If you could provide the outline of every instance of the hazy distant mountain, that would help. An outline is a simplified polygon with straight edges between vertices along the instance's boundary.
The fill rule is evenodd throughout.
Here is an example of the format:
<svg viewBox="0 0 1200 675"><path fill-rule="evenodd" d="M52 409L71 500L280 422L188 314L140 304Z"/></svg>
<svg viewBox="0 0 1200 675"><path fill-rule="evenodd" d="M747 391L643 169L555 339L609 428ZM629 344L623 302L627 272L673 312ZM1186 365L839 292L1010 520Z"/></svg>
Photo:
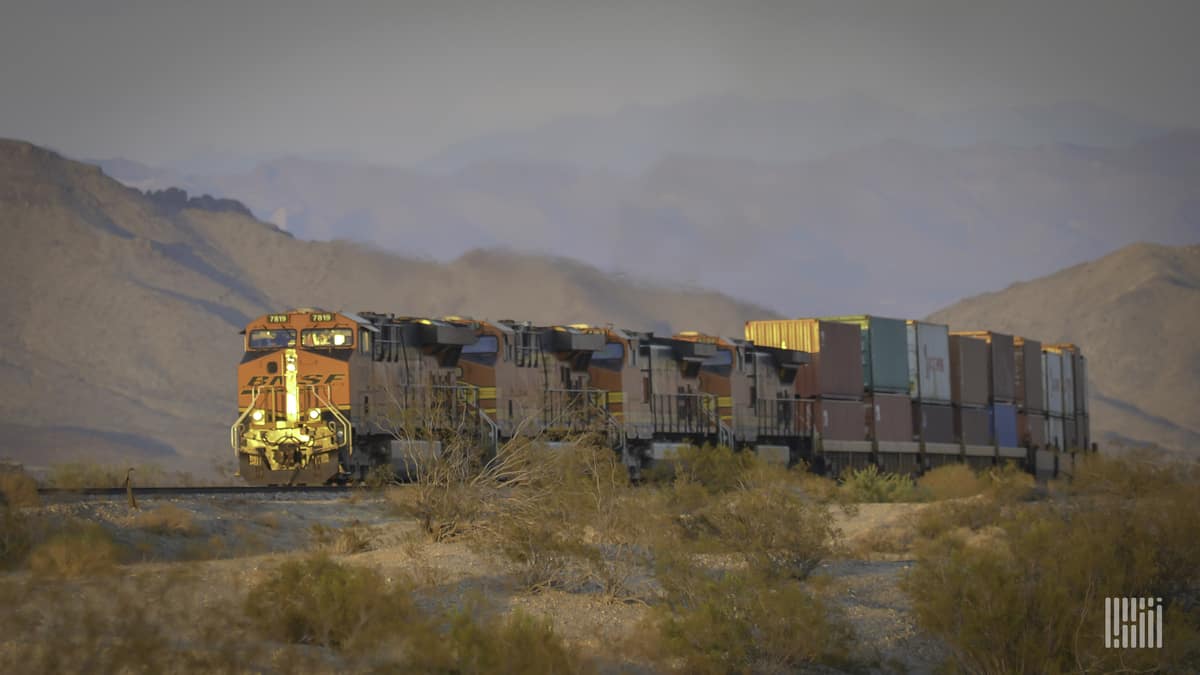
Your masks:
<svg viewBox="0 0 1200 675"><path fill-rule="evenodd" d="M138 458L200 470L231 457L227 439L233 411L236 366L243 343L237 333L251 317L273 310L303 306L430 315L461 314L481 317L616 324L645 329L689 328L738 335L745 319L772 313L709 291L654 287L610 276L575 261L501 252L473 251L448 264L400 257L346 242L304 242L254 219L230 203L172 193L149 196L115 182L93 166L71 161L27 143L0 140L0 228L5 234L0 263L8 276L0 300L0 375L8 385L0 395L0 454L35 465L75 458L127 461Z"/></svg>
<svg viewBox="0 0 1200 675"><path fill-rule="evenodd" d="M1200 452L1200 296L1200 246L1169 247L1138 243L1095 261L1078 265L1030 282L1014 284L1004 290L972 297L933 314L930 319L950 324L953 329L986 328L1080 345L1088 359L1093 435L1100 440L1122 440L1131 444L1151 442L1165 447Z"/></svg>
<svg viewBox="0 0 1200 675"><path fill-rule="evenodd" d="M1051 142L1114 148L1143 140L1166 130L1086 103L1068 102L1038 106L975 108L925 116L862 94L848 94L828 98L763 100L734 95L704 96L662 106L628 106L610 114L565 116L528 130L498 132L458 142L422 164L420 168L436 172L452 172L482 161L525 161L559 163L631 174L641 173L667 155L681 154L772 162L804 161L896 140L946 148L992 143L1030 147Z"/></svg>
<svg viewBox="0 0 1200 675"><path fill-rule="evenodd" d="M818 159L786 163L681 155L665 157L635 179L597 169L522 160L488 160L442 175L362 164L290 159L263 164L251 173L193 179L182 186L192 191L236 198L303 239L351 238L400 252L447 260L473 248L497 245L576 258L600 267L665 281L693 282L799 314L862 311L919 316L959 298L1091 259L1140 239L1175 245L1200 240L1200 132L1176 132L1115 149L1058 143L1027 148L993 144L947 149L905 141L888 141ZM1078 111L1070 108L1045 111L1038 118L1050 130ZM105 170L122 179L114 166Z"/></svg>

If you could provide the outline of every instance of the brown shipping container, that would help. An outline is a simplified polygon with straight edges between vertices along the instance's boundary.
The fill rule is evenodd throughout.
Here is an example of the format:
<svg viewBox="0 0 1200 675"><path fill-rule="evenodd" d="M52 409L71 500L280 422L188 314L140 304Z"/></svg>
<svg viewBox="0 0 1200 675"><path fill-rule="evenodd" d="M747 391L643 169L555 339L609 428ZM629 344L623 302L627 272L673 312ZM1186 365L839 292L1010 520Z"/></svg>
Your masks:
<svg viewBox="0 0 1200 675"><path fill-rule="evenodd" d="M868 423L873 427L874 440L881 441L899 442L901 441L910 442L914 440L912 421L912 401L908 396L877 394L866 399L868 419Z"/></svg>
<svg viewBox="0 0 1200 675"><path fill-rule="evenodd" d="M954 409L950 406L930 403L914 403L912 407L912 426L914 435L920 440L929 443L955 443Z"/></svg>
<svg viewBox="0 0 1200 675"><path fill-rule="evenodd" d="M951 388L953 402L957 405L984 406L989 402L988 367L988 344L982 340L951 334L950 341Z"/></svg>
<svg viewBox="0 0 1200 675"><path fill-rule="evenodd" d="M989 411L985 408L964 408L955 406L954 418L955 441L968 445L992 445L989 420Z"/></svg>
<svg viewBox="0 0 1200 675"><path fill-rule="evenodd" d="M796 379L796 393L803 397L832 397L861 399L863 394L863 376L861 350L861 331L858 325L808 319L748 321L745 326L745 337L758 345L805 351L811 353L811 363L800 367Z"/></svg>
<svg viewBox="0 0 1200 675"><path fill-rule="evenodd" d="M1037 412L1019 412L1017 417L1018 437L1022 446L1027 447L1041 448L1046 446L1045 436L1046 423L1044 414Z"/></svg>
<svg viewBox="0 0 1200 675"><path fill-rule="evenodd" d="M956 331L951 334L970 337L985 341L988 345L988 386L990 402L1014 402L1016 393L1016 374L1014 340L1010 335L988 331Z"/></svg>
<svg viewBox="0 0 1200 675"><path fill-rule="evenodd" d="M1044 397L1041 350L1041 342L1020 337L1014 337L1015 375L1015 387L1016 401L1019 407L1029 411L1044 411L1045 402Z"/></svg>
<svg viewBox="0 0 1200 675"><path fill-rule="evenodd" d="M848 441L860 441L869 440L868 430L866 424L866 409L862 401L819 399L812 404L817 430L825 440Z"/></svg>

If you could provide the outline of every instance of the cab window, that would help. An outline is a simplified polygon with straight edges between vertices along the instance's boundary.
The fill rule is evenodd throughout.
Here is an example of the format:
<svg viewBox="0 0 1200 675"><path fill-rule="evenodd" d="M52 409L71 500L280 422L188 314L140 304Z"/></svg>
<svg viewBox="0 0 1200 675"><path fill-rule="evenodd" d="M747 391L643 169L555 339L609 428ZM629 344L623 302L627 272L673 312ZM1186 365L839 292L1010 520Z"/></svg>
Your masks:
<svg viewBox="0 0 1200 675"><path fill-rule="evenodd" d="M350 348L353 344L353 330L346 328L325 328L321 329L309 329L301 331L301 346L312 348Z"/></svg>
<svg viewBox="0 0 1200 675"><path fill-rule="evenodd" d="M493 365L496 361L498 350L498 341L496 336L492 335L484 335L479 337L475 343L463 346L461 356L461 358L471 362L486 365Z"/></svg>
<svg viewBox="0 0 1200 675"><path fill-rule="evenodd" d="M705 360L702 364L702 369L706 372L713 373L724 377L730 376L733 359L731 352L726 349L718 349L714 355Z"/></svg>
<svg viewBox="0 0 1200 675"><path fill-rule="evenodd" d="M593 365L610 370L617 371L621 370L624 357L624 346L618 342L608 342L603 349L593 354L591 361Z"/></svg>
<svg viewBox="0 0 1200 675"><path fill-rule="evenodd" d="M248 349L253 350L262 350L295 347L296 331L292 329L257 329L251 331L248 338Z"/></svg>

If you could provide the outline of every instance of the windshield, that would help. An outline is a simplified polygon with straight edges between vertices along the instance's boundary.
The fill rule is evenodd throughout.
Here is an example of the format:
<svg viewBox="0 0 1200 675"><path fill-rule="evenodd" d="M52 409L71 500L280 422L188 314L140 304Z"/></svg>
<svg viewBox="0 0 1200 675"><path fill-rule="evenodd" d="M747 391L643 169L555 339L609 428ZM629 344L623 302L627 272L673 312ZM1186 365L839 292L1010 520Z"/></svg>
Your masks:
<svg viewBox="0 0 1200 675"><path fill-rule="evenodd" d="M353 334L352 329L344 328L331 328L327 329L311 329L302 331L302 345L306 347L327 348L348 348L352 346L353 340Z"/></svg>
<svg viewBox="0 0 1200 675"><path fill-rule="evenodd" d="M617 342L607 342L602 350L595 352L592 357L591 363L596 366L616 371L621 369L623 365L624 352L624 348L622 344Z"/></svg>
<svg viewBox="0 0 1200 675"><path fill-rule="evenodd" d="M296 333L294 329L258 329L250 332L248 344L250 350L273 349L295 346Z"/></svg>
<svg viewBox="0 0 1200 675"><path fill-rule="evenodd" d="M496 336L490 335L484 335L479 337L475 343L469 345L465 345L462 349L462 358L472 362L488 365L494 364L495 362L498 349L498 341Z"/></svg>

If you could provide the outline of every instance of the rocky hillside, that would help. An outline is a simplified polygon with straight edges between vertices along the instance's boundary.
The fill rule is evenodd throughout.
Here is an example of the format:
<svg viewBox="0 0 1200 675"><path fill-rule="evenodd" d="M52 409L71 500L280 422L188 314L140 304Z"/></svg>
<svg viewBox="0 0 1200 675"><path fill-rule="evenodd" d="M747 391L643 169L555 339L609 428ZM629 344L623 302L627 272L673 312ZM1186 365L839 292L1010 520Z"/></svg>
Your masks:
<svg viewBox="0 0 1200 675"><path fill-rule="evenodd" d="M1095 438L1132 444L1154 443L1166 448L1200 452L1200 245L1173 247L1137 243L1102 258L996 292L969 298L933 314L930 318L958 329L989 327L996 330L1079 344L1089 358L1089 381Z"/></svg>
<svg viewBox="0 0 1200 675"><path fill-rule="evenodd" d="M0 140L0 229L5 235L0 264L8 276L0 301L0 375L8 385L0 395L0 454L36 466L80 457L100 461L150 461L202 472L231 457L227 439L242 326L254 315L296 306L422 314L619 324L644 329L692 328L738 335L745 319L772 313L714 292L648 286L566 260L491 251L473 251L445 264L381 253L353 243L303 241L251 217L236 203L171 193L146 195L106 177L97 167L68 160L28 143Z"/></svg>

